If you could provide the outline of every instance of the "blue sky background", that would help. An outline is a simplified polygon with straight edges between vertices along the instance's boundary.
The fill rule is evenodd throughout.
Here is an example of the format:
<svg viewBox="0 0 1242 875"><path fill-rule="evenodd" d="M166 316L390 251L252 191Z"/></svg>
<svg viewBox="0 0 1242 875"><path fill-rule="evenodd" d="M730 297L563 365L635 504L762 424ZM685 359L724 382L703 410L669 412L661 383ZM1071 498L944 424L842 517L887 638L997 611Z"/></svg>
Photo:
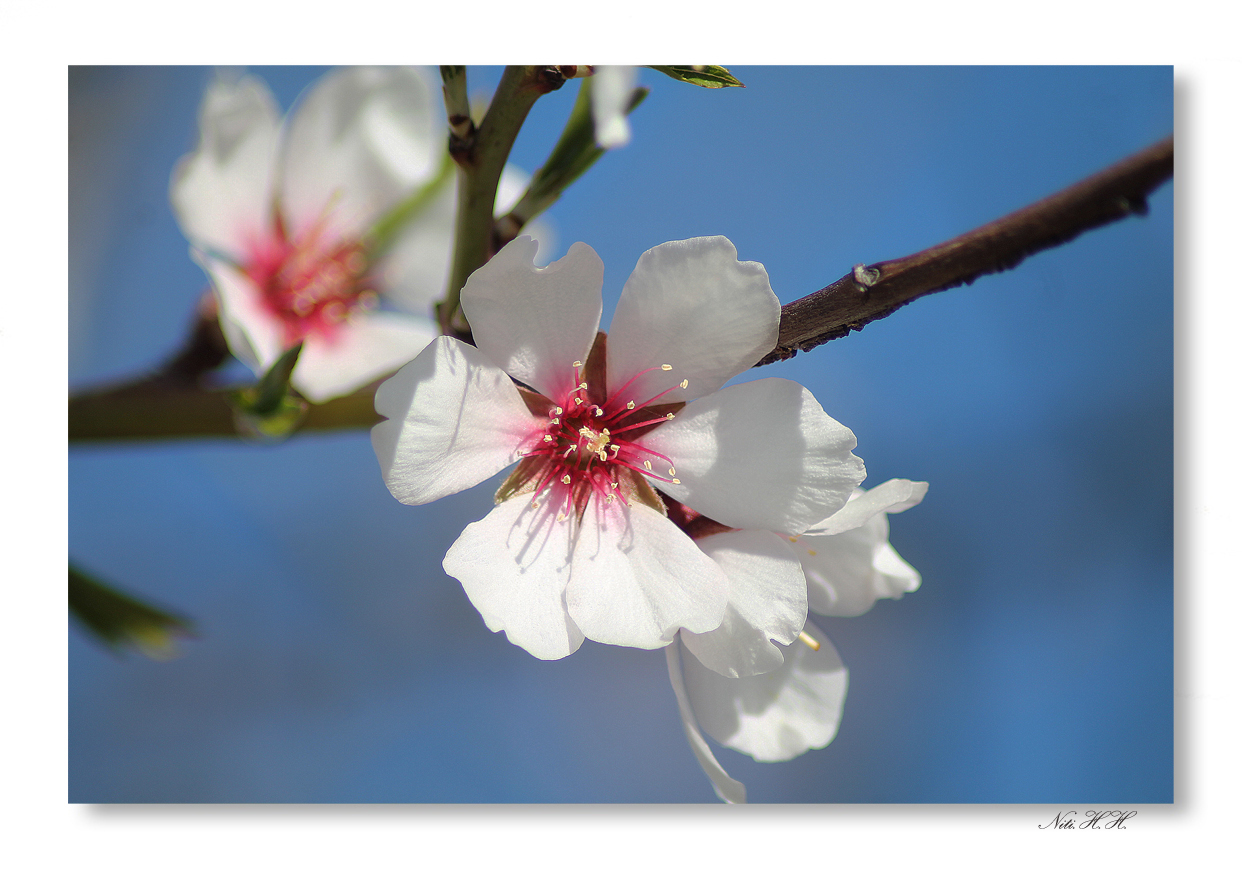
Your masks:
<svg viewBox="0 0 1242 875"><path fill-rule="evenodd" d="M841 730L831 746L783 764L759 764L725 749L717 755L755 802L1171 802L1173 797L1173 183L1153 195L1150 214L1097 230L1006 273L920 300L853 335L740 379L783 376L806 383L830 414L855 431L872 486L894 476L930 481L927 500L892 520L892 543L924 576L921 590L855 619L819 619L852 673ZM69 555L96 574L195 617L203 633L172 663L113 657L72 627L69 634L69 800L80 802L709 802L715 797L684 742L662 654L588 644L567 660L542 663L490 632L439 561L460 530L491 507L488 485L419 509L399 505L384 488L366 433L303 436L277 448L211 441L69 448ZM783 303L835 281L855 264L900 257L949 238L1062 188L1173 132L1171 67L734 68L748 88L707 92L643 70L652 94L634 115L632 144L607 155L550 210L558 257L576 239L592 244L605 262L605 319L638 255L664 240L724 233L745 259L763 262ZM75 69L70 78L70 389L128 376L154 365L177 345L205 283L167 206L168 176L177 158L194 146L197 107L209 68ZM573 100L573 83L537 103L511 160L530 171L543 161ZM257 69L286 108L322 69ZM470 67L471 88L489 93L499 72Z"/></svg>

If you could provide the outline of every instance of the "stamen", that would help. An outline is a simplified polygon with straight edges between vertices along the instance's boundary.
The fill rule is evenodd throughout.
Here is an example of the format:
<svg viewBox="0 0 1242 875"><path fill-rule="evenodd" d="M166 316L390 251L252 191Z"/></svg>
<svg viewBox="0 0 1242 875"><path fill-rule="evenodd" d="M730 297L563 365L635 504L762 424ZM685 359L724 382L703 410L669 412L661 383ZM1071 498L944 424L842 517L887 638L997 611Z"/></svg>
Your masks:
<svg viewBox="0 0 1242 875"><path fill-rule="evenodd" d="M799 633L798 639L812 650L815 651L819 651L821 644L804 631Z"/></svg>

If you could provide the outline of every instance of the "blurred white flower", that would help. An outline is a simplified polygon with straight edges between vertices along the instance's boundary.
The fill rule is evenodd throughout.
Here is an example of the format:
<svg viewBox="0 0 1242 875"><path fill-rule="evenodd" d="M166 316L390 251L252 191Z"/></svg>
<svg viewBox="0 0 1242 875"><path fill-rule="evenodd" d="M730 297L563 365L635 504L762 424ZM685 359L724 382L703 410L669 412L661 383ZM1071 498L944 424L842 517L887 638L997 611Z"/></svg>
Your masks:
<svg viewBox="0 0 1242 875"><path fill-rule="evenodd" d="M865 474L851 431L828 417L806 389L788 380L768 379L720 388L774 347L780 308L761 264L738 261L734 246L722 236L665 243L644 253L625 285L606 340L599 334L603 265L590 247L580 243L547 268L534 268L535 241L516 239L470 277L460 298L478 348L441 337L377 391L375 409L388 419L372 429L373 442L388 488L403 503L422 504L467 488L522 459L487 518L468 526L444 558L445 571L458 579L489 627L542 659L562 658L588 638L613 645L653 648L669 645L680 627L702 633L721 625L728 588L725 569L670 520L655 486L671 499L730 527L798 532L842 507ZM779 610L768 632L786 643L796 637L805 615L806 588L796 560L786 558L787 575L772 588L777 598L802 604L795 622Z"/></svg>
<svg viewBox="0 0 1242 875"><path fill-rule="evenodd" d="M721 799L732 803L745 801L745 789L717 763L701 734L700 727L720 743L763 762L784 761L827 745L836 736L848 682L848 673L834 648L821 631L807 621L801 642L768 642L763 618L777 611L769 607L773 557L796 556L809 587L810 610L829 615L855 616L868 610L877 598L897 598L918 588L921 577L889 545L887 514L900 512L919 503L927 492L927 483L892 479L868 491L856 490L844 508L798 536L782 536L792 548L786 555L774 550L768 532L726 532L705 537L696 542L725 568L730 586L725 620L717 630L698 634L683 630L666 650L671 680L689 743Z"/></svg>
<svg viewBox="0 0 1242 875"><path fill-rule="evenodd" d="M438 333L431 307L445 292L453 246L456 188L446 147L447 127L437 85L428 72L415 67L335 69L310 87L284 121L268 88L256 77L219 78L208 88L200 112L200 141L197 150L181 159L172 176L171 202L196 259L209 274L220 305L221 325L235 356L262 375L288 347L304 342L291 382L307 398L317 403L352 391L408 362ZM503 211L517 202L527 182L523 173L506 167L496 201ZM530 233L547 238L547 229L537 225ZM380 221L392 223L380 234Z"/></svg>
<svg viewBox="0 0 1242 875"><path fill-rule="evenodd" d="M594 67L591 95L591 105L596 141L601 148L611 149L626 145L631 138L631 130L627 115L627 109L638 77L638 68L634 66L601 66Z"/></svg>

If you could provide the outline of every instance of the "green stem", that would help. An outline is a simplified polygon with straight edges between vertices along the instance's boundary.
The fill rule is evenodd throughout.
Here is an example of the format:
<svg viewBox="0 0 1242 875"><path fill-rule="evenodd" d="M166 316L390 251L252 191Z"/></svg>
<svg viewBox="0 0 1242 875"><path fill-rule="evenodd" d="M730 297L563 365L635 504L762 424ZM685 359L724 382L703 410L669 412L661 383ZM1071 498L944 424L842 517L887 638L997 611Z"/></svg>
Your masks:
<svg viewBox="0 0 1242 875"><path fill-rule="evenodd" d="M497 187L513 144L529 111L539 97L560 87L565 79L545 66L510 66L505 69L487 112L470 147L454 154L460 168L458 176L458 209L455 233L456 246L445 299L437 308L441 329L446 334L458 336L468 331L468 326L455 318L460 305L460 292L470 274L484 264L492 254L492 235Z"/></svg>

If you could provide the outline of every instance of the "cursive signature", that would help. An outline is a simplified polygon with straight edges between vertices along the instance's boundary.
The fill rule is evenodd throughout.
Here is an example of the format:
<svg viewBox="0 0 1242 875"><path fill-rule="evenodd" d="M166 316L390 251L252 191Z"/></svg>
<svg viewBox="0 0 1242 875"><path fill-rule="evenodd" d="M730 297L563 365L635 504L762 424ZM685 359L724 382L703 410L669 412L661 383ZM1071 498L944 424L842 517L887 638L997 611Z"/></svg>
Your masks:
<svg viewBox="0 0 1242 875"><path fill-rule="evenodd" d="M1058 812L1052 820L1045 824L1040 824L1039 829L1125 829L1124 822L1135 816L1138 811L1110 810L1099 811L1087 810L1080 821L1077 817L1078 811L1072 810L1067 812Z"/></svg>

